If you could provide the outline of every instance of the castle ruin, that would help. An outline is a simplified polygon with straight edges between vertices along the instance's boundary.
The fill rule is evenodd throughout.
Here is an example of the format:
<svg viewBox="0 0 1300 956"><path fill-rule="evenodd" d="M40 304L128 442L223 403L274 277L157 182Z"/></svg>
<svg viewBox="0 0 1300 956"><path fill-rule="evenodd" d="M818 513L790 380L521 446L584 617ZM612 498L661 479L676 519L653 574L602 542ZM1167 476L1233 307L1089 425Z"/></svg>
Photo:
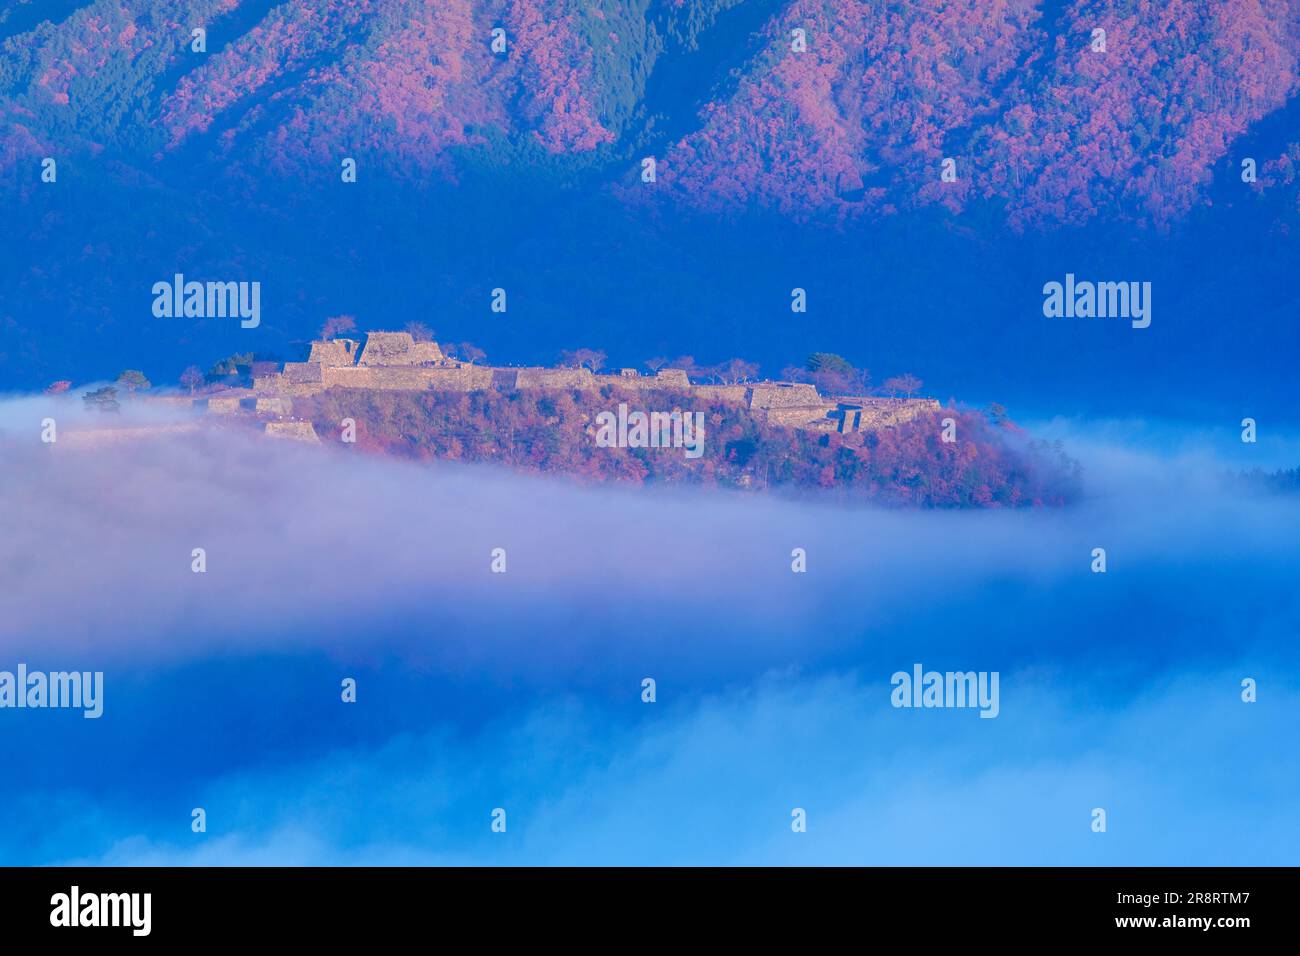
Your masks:
<svg viewBox="0 0 1300 956"><path fill-rule="evenodd" d="M603 375L587 368L501 367L464 362L446 355L436 342L416 342L408 332L368 332L364 343L346 338L314 342L305 362L286 362L278 373L255 376L252 389L234 389L206 400L210 413L230 413L244 408L288 418L291 414L293 398L313 396L332 388L413 391L453 391L546 389L595 390L608 385L625 390L664 389L745 407L761 420L774 425L814 431L850 433L897 426L940 409L936 399L905 399L870 396L823 396L812 383L769 381L734 384L692 384L683 369L662 369L649 376L630 368Z"/></svg>

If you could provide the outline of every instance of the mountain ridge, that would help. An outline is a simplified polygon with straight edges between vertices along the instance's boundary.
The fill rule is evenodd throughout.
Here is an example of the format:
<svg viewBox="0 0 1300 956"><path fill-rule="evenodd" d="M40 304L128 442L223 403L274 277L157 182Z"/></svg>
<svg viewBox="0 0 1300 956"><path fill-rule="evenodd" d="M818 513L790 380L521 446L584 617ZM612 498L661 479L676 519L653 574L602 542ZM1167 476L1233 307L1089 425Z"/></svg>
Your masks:
<svg viewBox="0 0 1300 956"><path fill-rule="evenodd" d="M28 194L30 177L16 174L45 154L109 155L143 171L176 160L237 181L238 160L295 180L317 174L351 155L367 168L414 182L455 184L466 163L505 170L523 163L581 179L634 203L676 204L714 213L765 207L797 220L873 219L933 206L958 215L973 205L993 203L1012 230L1078 224L1099 216L1164 228L1210 199L1215 168L1256 123L1293 105L1300 85L1300 4L1293 0L1235 0L1227 4L1101 0L1040 4L1014 0L848 3L843 0L606 0L292 0L252 3L230 0L95 0L0 45L0 167ZM1257 165L1280 161L1300 135L1281 131ZM638 182L641 150L656 147L656 183ZM192 52L190 30L208 28L207 52ZM941 181L940 159L955 160L955 182ZM491 49L497 27L505 30L505 51ZM1099 51L1093 29L1108 29Z"/></svg>

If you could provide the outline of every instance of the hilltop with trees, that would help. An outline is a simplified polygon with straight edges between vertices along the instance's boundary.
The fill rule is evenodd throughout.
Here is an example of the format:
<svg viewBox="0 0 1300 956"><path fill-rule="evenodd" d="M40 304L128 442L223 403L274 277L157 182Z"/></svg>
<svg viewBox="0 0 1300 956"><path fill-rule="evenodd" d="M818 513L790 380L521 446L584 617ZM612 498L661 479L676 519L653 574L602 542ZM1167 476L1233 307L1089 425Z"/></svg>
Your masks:
<svg viewBox="0 0 1300 956"><path fill-rule="evenodd" d="M495 463L522 470L569 475L583 481L722 487L789 492L809 491L843 500L926 507L1013 507L1066 504L1078 495L1079 467L1060 448L1030 441L1011 424L996 425L981 412L949 408L896 428L850 434L817 434L765 424L747 408L720 401L691 400L690 409L704 413L706 438L701 459L687 459L679 448L600 448L593 439L595 416L626 401L633 409L681 407L683 394L675 391L623 391L608 385L598 390L415 392L334 389L294 403L294 415L311 421L320 436L338 435L340 421L348 417L357 422L356 445L363 450L413 459ZM960 442L943 442L941 418L953 417Z"/></svg>

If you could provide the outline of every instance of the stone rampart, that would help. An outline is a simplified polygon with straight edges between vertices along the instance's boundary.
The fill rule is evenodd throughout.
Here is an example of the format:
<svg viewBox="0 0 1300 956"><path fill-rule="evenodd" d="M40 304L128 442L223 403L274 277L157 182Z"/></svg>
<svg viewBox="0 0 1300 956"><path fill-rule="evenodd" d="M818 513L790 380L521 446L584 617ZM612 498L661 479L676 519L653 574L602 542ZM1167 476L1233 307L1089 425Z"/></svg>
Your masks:
<svg viewBox="0 0 1300 956"><path fill-rule="evenodd" d="M267 422L265 426L265 435L268 437L314 443L319 443L319 438L311 422L305 421L278 421L274 422Z"/></svg>
<svg viewBox="0 0 1300 956"><path fill-rule="evenodd" d="M589 370L584 368L521 368L516 370L515 387L519 389L592 389L597 387L594 374Z"/></svg>
<svg viewBox="0 0 1300 956"><path fill-rule="evenodd" d="M832 403L819 403L814 405L771 407L760 411L764 420L770 424L786 427L797 428L815 426L833 429L836 422L829 416L836 406Z"/></svg>
<svg viewBox="0 0 1300 956"><path fill-rule="evenodd" d="M364 366L329 368L323 369L323 384L326 389L334 387L362 389L424 391L429 390L468 391L491 388L493 381L493 371L490 367L462 365L442 367L408 366Z"/></svg>
<svg viewBox="0 0 1300 956"><path fill-rule="evenodd" d="M655 387L674 388L685 390L691 388L688 373L683 369L661 369L654 375Z"/></svg>
<svg viewBox="0 0 1300 956"><path fill-rule="evenodd" d="M815 385L808 383L765 382L752 385L749 390L749 407L757 409L765 409L820 405L824 402Z"/></svg>
<svg viewBox="0 0 1300 956"><path fill-rule="evenodd" d="M475 365L448 359L435 342L416 342L408 332L370 332L358 356L358 341L346 339L312 343L310 362L286 362L281 373L255 376L253 390L227 391L207 402L210 411L228 413L255 406L258 412L287 415L292 408L291 397L316 395L328 388L366 389L395 391L556 390L592 390L609 386L622 390L672 389L697 400L722 402L747 407L769 424L785 427L848 432L894 427L939 410L940 404L934 399L883 398L875 396L822 396L811 382L780 382L692 385L685 369L664 369L646 376L633 369L621 369L609 374L595 374L587 368L503 367ZM258 397L241 402L244 393Z"/></svg>
<svg viewBox="0 0 1300 956"><path fill-rule="evenodd" d="M437 367L420 370L428 374L429 388L436 390L459 391L467 392L492 388L494 383L494 371L491 367L464 364L457 366Z"/></svg>
<svg viewBox="0 0 1300 956"><path fill-rule="evenodd" d="M612 385L619 388L641 390L664 389L687 391L692 388L686 372L680 369L662 370L653 375L641 375L634 369L623 369L615 374L599 374L592 377L596 386Z"/></svg>
<svg viewBox="0 0 1300 956"><path fill-rule="evenodd" d="M350 339L337 339L333 340L312 343L308 362L327 366L348 366L356 364L358 341Z"/></svg>
<svg viewBox="0 0 1300 956"><path fill-rule="evenodd" d="M283 371L284 379L290 384L314 384L318 385L323 383L322 371L323 367L319 362L306 363L286 362Z"/></svg>
<svg viewBox="0 0 1300 956"><path fill-rule="evenodd" d="M862 406L859 429L864 430L897 426L939 411L940 403L934 399L898 399L865 398L852 400L854 404Z"/></svg>
<svg viewBox="0 0 1300 956"><path fill-rule="evenodd" d="M434 364L443 361L445 357L437 344L433 342L415 342L410 333L402 332L370 332L367 336L365 345L357 364L364 366L401 366Z"/></svg>
<svg viewBox="0 0 1300 956"><path fill-rule="evenodd" d="M691 394L700 398L709 399L735 404L748 405L748 398L749 386L742 384L736 385L696 385L691 387Z"/></svg>
<svg viewBox="0 0 1300 956"><path fill-rule="evenodd" d="M260 414L290 415L292 409L292 401L289 397L274 396L268 397L262 396L255 399L255 411Z"/></svg>

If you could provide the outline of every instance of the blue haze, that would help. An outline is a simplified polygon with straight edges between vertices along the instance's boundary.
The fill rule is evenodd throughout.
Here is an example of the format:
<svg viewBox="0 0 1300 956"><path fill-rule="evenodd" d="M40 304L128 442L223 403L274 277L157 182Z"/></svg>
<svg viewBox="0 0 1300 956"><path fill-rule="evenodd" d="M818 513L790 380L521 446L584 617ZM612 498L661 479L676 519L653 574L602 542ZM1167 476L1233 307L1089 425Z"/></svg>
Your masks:
<svg viewBox="0 0 1300 956"><path fill-rule="evenodd" d="M1090 498L1071 510L972 514L852 510L753 496L594 489L477 469L414 465L212 437L77 459L13 451L0 478L27 507L12 511L0 558L17 571L0 635L0 665L105 670L105 716L95 722L69 712L0 711L0 760L13 784L0 797L0 863L146 863L1165 863L1294 864L1300 847L1294 800L1300 761L1291 741L1300 703L1295 573L1300 552L1300 499L1257 495L1222 485L1236 435L1189 435L1141 421L1090 428L1043 422L1085 460ZM973 710L895 710L889 704L890 674L919 662L933 669L1001 671L1001 716L982 721ZM491 575L486 555L497 543L509 549L509 573ZM189 573L189 547L208 547L209 573ZM1295 436L1272 436L1260 455L1289 455ZM808 574L789 573L790 547L808 548ZM358 678L358 703L339 702L340 677ZM1091 547L1108 548L1109 572L1089 573ZM207 809L208 833L190 833L190 809ZM507 834L488 831L492 808L507 808ZM1241 678L1258 680L1259 703L1240 701ZM808 810L808 833L790 832L791 808ZM1088 829L1094 806L1108 810L1108 833ZM658 702L640 702L643 676L658 680ZM8 429L31 407L10 404L0 421Z"/></svg>

